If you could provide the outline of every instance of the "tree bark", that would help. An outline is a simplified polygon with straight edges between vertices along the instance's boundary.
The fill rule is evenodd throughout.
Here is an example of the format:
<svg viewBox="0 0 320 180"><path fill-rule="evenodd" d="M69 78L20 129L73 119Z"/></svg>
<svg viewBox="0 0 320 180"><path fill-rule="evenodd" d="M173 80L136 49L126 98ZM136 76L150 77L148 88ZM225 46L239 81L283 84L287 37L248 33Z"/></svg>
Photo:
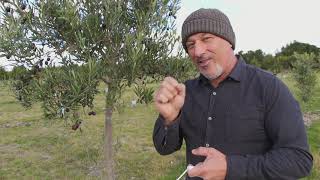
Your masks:
<svg viewBox="0 0 320 180"><path fill-rule="evenodd" d="M113 159L112 136L112 118L113 108L111 107L106 107L105 112L105 141L104 145L105 157L105 166L107 175L106 176L106 180L115 180L114 165Z"/></svg>

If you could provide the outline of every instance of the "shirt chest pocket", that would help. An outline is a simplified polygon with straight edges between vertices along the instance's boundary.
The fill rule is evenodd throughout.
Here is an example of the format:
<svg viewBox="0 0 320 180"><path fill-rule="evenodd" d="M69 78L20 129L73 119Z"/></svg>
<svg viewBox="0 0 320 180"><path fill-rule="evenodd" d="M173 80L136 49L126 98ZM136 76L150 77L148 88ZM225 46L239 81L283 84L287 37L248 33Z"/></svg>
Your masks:
<svg viewBox="0 0 320 180"><path fill-rule="evenodd" d="M228 142L245 142L264 141L266 138L265 130L264 128L264 124L263 109L259 107L254 106L242 105L242 106L230 108L228 112L226 112L226 116L225 120L226 126L226 138Z"/></svg>

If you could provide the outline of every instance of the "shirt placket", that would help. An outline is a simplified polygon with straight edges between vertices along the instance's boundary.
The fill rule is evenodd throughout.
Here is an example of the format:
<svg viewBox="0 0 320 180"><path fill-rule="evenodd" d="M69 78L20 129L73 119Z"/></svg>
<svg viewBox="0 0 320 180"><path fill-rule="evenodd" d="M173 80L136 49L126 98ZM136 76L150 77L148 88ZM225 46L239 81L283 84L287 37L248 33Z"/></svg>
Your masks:
<svg viewBox="0 0 320 180"><path fill-rule="evenodd" d="M214 143L212 137L210 139L210 134L211 136L213 132L213 128L212 124L215 118L215 116L213 114L213 110L214 104L216 100L217 93L215 89L214 89L210 91L210 98L209 96L210 101L208 111L207 113L206 128L205 144L205 147L213 147L213 144L211 143Z"/></svg>

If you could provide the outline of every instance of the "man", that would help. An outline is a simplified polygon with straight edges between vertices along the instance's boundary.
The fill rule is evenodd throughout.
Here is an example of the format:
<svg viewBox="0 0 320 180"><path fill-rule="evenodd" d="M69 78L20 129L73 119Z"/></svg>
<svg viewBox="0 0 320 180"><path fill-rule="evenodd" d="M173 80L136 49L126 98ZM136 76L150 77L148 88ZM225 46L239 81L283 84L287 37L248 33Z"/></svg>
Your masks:
<svg viewBox="0 0 320 180"><path fill-rule="evenodd" d="M155 106L160 114L155 124L153 135L153 139L156 150L163 155L172 153L180 149L183 139L185 140L187 164L191 164L195 167L188 171L188 179L196 180L201 179L210 180L217 179L240 180L245 179L260 180L264 179L289 180L300 178L308 175L312 167L313 158L309 152L306 134L299 105L287 88L282 82L270 73L246 64L242 58L234 54L235 42L235 36L231 25L227 16L217 9L199 9L187 17L182 27L182 44L200 73L198 78L186 81L184 85L171 77L166 77L155 94Z"/></svg>

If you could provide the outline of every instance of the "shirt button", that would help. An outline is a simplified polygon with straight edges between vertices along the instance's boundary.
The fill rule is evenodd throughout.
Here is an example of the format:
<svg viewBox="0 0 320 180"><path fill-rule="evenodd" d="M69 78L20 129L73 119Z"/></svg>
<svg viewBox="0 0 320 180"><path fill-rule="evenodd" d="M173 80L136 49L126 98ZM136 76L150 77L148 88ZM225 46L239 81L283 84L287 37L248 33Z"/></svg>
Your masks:
<svg viewBox="0 0 320 180"><path fill-rule="evenodd" d="M215 96L216 94L216 92L211 93Z"/></svg>
<svg viewBox="0 0 320 180"><path fill-rule="evenodd" d="M208 117L208 120L212 120L212 117Z"/></svg>
<svg viewBox="0 0 320 180"><path fill-rule="evenodd" d="M210 146L207 142L206 145L206 147L209 147Z"/></svg>

